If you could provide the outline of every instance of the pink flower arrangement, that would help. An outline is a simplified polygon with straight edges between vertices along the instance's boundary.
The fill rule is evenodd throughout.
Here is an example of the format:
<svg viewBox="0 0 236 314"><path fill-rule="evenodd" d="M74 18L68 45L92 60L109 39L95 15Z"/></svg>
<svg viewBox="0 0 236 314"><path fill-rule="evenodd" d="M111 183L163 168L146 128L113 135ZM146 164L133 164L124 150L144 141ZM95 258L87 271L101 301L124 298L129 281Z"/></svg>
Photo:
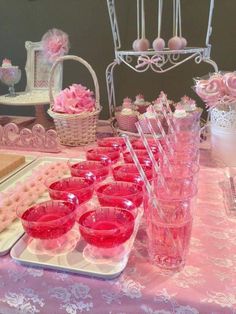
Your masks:
<svg viewBox="0 0 236 314"><path fill-rule="evenodd" d="M53 109L54 112L70 114L79 114L87 112L91 112L95 110L95 100L93 92L88 89L80 84L74 84L67 88L61 91L55 99Z"/></svg>
<svg viewBox="0 0 236 314"><path fill-rule="evenodd" d="M66 54L68 54L69 50L69 39L67 34L61 30L57 29L53 28L55 29L50 29L47 33L46 32L42 38L42 45L43 51L45 56L49 62L54 63L57 58Z"/></svg>
<svg viewBox="0 0 236 314"><path fill-rule="evenodd" d="M236 102L236 72L230 72L228 73L216 73L212 75L207 79L196 79L195 82L194 90L203 101L206 102L206 106L210 108L216 107L219 104L223 104L232 103Z"/></svg>

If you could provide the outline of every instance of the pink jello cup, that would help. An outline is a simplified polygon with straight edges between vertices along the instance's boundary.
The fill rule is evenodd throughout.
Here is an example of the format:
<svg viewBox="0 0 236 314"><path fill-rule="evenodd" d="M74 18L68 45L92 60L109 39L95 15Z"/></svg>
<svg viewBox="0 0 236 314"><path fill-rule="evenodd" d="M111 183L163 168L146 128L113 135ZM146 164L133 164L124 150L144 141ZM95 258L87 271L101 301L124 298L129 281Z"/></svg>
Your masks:
<svg viewBox="0 0 236 314"><path fill-rule="evenodd" d="M78 177L91 178L97 182L99 182L105 180L109 174L110 166L107 162L99 161L83 161L76 163L72 164L71 162L67 163L69 164L70 171L72 176L74 177Z"/></svg>
<svg viewBox="0 0 236 314"><path fill-rule="evenodd" d="M98 248L109 249L116 247L120 245L129 240L134 230L135 218L132 211L127 210L122 208L112 207L99 207L84 213L78 221L80 232L85 241L90 245ZM114 255L116 252L114 250Z"/></svg>
<svg viewBox="0 0 236 314"><path fill-rule="evenodd" d="M99 139L97 141L98 146L102 147L106 147L119 148L121 151L125 149L126 145L123 138L121 137L109 137L105 138Z"/></svg>
<svg viewBox="0 0 236 314"><path fill-rule="evenodd" d="M68 177L70 178L66 178L53 182L49 180L46 184L47 184L49 194L52 199L57 200L67 200L68 198L68 194L70 193L75 195L78 199L80 205L88 201L92 198L94 190L94 181L92 178L72 177Z"/></svg>
<svg viewBox="0 0 236 314"><path fill-rule="evenodd" d="M120 182L111 182L100 186L96 189L96 193L100 204L102 205L100 206L116 206L122 208L126 208L126 210L128 205L133 203L135 207L139 207L142 204L143 200L143 191L141 186L133 183L123 182L118 181Z"/></svg>
<svg viewBox="0 0 236 314"><path fill-rule="evenodd" d="M146 150L134 150L134 151L136 154L138 159L141 164L145 164L147 166L152 166L152 163L150 158ZM124 152L123 155L125 163L134 163L134 162L130 153L130 152L126 151L128 152ZM159 159L159 155L158 153L154 153L155 160L158 161Z"/></svg>
<svg viewBox="0 0 236 314"><path fill-rule="evenodd" d="M120 156L120 152L119 149L112 147L98 147L91 149L87 150L86 156L87 160L97 161L101 161L114 164L115 163L119 160Z"/></svg>
<svg viewBox="0 0 236 314"><path fill-rule="evenodd" d="M70 229L71 230L75 223L76 216L77 202L71 202L71 197L68 197L66 201L52 200L36 204L27 209L25 207L23 204L19 205L17 209L17 216L21 221L24 229L28 236L38 239L47 240L55 239L60 237L67 233ZM72 198L75 198L74 194Z"/></svg>
<svg viewBox="0 0 236 314"><path fill-rule="evenodd" d="M120 165L113 167L112 171L114 179L117 181L122 181L129 182L141 185L143 185L143 181L135 164L123 164L121 165ZM147 166L143 165L143 167L142 167L146 175L148 180L151 180L152 178L153 173L152 168L151 166Z"/></svg>
<svg viewBox="0 0 236 314"><path fill-rule="evenodd" d="M136 150L146 150L146 149L142 140L140 139L135 139L137 140L133 140L131 144L132 144L132 147ZM148 143L151 149L154 153L158 153L159 151L158 147L155 141L153 140L155 139L147 138ZM160 143L162 143L163 140L160 139Z"/></svg>

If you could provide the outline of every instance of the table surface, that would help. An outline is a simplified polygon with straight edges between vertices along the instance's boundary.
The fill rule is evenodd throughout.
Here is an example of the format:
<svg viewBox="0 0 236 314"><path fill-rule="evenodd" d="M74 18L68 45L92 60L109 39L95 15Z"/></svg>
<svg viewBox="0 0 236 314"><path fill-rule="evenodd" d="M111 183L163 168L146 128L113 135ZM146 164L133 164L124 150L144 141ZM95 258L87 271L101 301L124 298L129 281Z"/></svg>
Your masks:
<svg viewBox="0 0 236 314"><path fill-rule="evenodd" d="M62 272L22 266L11 259L9 255L1 257L0 270L0 313L41 313L60 314L64 313L75 314L81 313L112 314L144 313L151 314L236 314L236 220L230 219L226 216L221 188L219 184L224 178L223 169L214 167L210 159L208 149L201 149L201 167L199 177L199 188L197 208L195 215L190 251L185 268L180 272L171 274L157 268L149 263L147 255L145 227L141 226L127 266L123 273L118 278L111 280L101 280ZM64 154L68 156L78 155L78 149L65 149Z"/></svg>

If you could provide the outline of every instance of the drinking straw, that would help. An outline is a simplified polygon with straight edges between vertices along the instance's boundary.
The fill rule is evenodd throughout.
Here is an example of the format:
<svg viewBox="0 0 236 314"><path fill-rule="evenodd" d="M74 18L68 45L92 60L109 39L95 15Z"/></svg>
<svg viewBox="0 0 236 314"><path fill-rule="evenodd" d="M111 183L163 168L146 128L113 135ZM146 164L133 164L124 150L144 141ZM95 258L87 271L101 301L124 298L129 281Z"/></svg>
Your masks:
<svg viewBox="0 0 236 314"><path fill-rule="evenodd" d="M136 166L143 181L149 196L150 197L152 197L152 203L155 209L156 208L159 212L160 218L164 220L163 221L167 223L165 215L162 210L158 203L158 201L155 193L152 193L152 188L142 167L134 150L128 137L128 135L124 134L121 136L123 137L127 148ZM169 237L173 245L173 246L177 251L177 253L179 253L179 249L174 239L173 234L172 235L169 228L167 228L167 234Z"/></svg>
<svg viewBox="0 0 236 314"><path fill-rule="evenodd" d="M152 193L151 186L143 169L138 159L137 155L134 150L128 137L126 134L123 134L122 137L123 137L127 148L137 168L147 190L149 195L151 196Z"/></svg>
<svg viewBox="0 0 236 314"><path fill-rule="evenodd" d="M171 122L169 116L165 107L163 105L163 112L165 119L167 122L167 124L169 128L171 133L174 137L175 144L177 141L177 137L175 131Z"/></svg>
<svg viewBox="0 0 236 314"><path fill-rule="evenodd" d="M143 143L150 158L154 168L156 175L159 175L160 180L163 187L167 189L168 193L169 191L169 190L167 186L164 178L161 172L157 162L147 140L141 127L140 122L136 122L135 125L137 129Z"/></svg>
<svg viewBox="0 0 236 314"><path fill-rule="evenodd" d="M156 112L154 108L151 107L150 109L153 114L155 122L157 123L157 125L161 132L161 134L163 138L164 139L167 146L171 155L175 154L174 153L174 151L171 145L169 140L166 135L166 133L162 125Z"/></svg>
<svg viewBox="0 0 236 314"><path fill-rule="evenodd" d="M160 143L158 138L152 126L152 125L147 117L146 116L145 121L147 124L148 128L151 133L155 143L157 146L160 152L163 156L165 163L166 161L168 165L168 169L171 173L173 170L173 169L170 162L168 157L165 151Z"/></svg>

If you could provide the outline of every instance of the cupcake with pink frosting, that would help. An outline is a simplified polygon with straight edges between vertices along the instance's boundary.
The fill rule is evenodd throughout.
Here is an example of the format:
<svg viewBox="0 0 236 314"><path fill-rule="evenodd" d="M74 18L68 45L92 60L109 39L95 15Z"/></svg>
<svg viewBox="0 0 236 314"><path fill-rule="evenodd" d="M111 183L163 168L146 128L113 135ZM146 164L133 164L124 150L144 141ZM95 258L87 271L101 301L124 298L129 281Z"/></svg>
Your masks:
<svg viewBox="0 0 236 314"><path fill-rule="evenodd" d="M4 58L2 62L2 68L18 68L18 66L13 66L11 60L6 58Z"/></svg>
<svg viewBox="0 0 236 314"><path fill-rule="evenodd" d="M185 111L193 116L196 120L200 120L201 115L203 110L199 107L197 107L196 102L196 101L185 95L185 96L182 97L180 103L179 102L176 106L176 109L181 109L185 110Z"/></svg>
<svg viewBox="0 0 236 314"><path fill-rule="evenodd" d="M139 121L144 133L148 134L151 133L148 127L146 118L147 119L149 120L156 134L160 134L160 130L157 124L155 117L155 112L153 112L153 108L156 112L161 123L163 123L163 115L161 111L161 107L160 106L158 111L157 109L156 111L157 107L156 105L156 109L155 109L155 105L151 105L147 108L146 112L139 116ZM155 104L157 105L157 103Z"/></svg>
<svg viewBox="0 0 236 314"><path fill-rule="evenodd" d="M129 98L125 98L123 101L122 107L121 111L117 112L116 112L115 116L118 124L119 129L130 132L135 133L137 132L137 127L136 129L135 123L138 121L138 117L139 113L135 110L133 108L132 100Z"/></svg>
<svg viewBox="0 0 236 314"><path fill-rule="evenodd" d="M136 97L135 102L134 100L134 104L135 106L137 111L141 114L145 113L147 109L147 108L150 104L149 102L145 101L144 96L142 94L138 94Z"/></svg>

